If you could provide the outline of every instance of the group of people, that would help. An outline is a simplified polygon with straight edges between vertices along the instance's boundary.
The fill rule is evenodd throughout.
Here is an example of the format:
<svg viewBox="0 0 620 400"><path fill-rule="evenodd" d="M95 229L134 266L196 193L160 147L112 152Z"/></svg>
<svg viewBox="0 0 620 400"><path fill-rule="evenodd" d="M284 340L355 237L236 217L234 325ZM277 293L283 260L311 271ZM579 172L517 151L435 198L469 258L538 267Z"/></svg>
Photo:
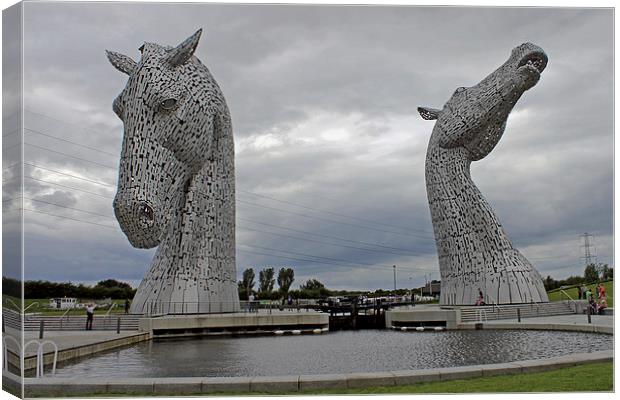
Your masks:
<svg viewBox="0 0 620 400"><path fill-rule="evenodd" d="M584 285L583 284L577 288L578 294L578 299L583 299L588 301L588 307L591 314L598 314L607 307L607 302L606 298L605 287L603 283L600 283L595 286L596 292L596 300L594 294L591 289Z"/></svg>
<svg viewBox="0 0 620 400"><path fill-rule="evenodd" d="M248 297L248 300L244 308L249 312L257 312L260 304L259 297L258 293L251 292ZM282 310L287 305L290 307L298 305L298 300L294 298L291 294L287 294L289 296L280 298L280 309Z"/></svg>

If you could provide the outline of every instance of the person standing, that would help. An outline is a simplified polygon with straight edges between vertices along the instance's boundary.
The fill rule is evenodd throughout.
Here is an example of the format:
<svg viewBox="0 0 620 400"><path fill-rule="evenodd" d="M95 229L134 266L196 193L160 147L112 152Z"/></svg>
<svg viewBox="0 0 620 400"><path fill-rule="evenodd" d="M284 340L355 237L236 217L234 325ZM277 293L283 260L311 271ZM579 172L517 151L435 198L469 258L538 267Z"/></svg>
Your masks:
<svg viewBox="0 0 620 400"><path fill-rule="evenodd" d="M606 297L605 288L604 284L601 281L599 284L599 288L598 290L599 294L599 298Z"/></svg>
<svg viewBox="0 0 620 400"><path fill-rule="evenodd" d="M129 299L126 299L125 301L124 308L125 314L128 314L129 313L130 303Z"/></svg>
<svg viewBox="0 0 620 400"><path fill-rule="evenodd" d="M247 308L248 312L252 312L253 308L253 303L255 299L254 295L251 291L250 294L248 298L248 304Z"/></svg>
<svg viewBox="0 0 620 400"><path fill-rule="evenodd" d="M485 305L484 298L484 296L480 288L479 287L479 292L477 301L476 301L475 305L480 306Z"/></svg>
<svg viewBox="0 0 620 400"><path fill-rule="evenodd" d="M577 289L577 295L579 300L583 299L582 298L582 291L581 286L578 286Z"/></svg>
<svg viewBox="0 0 620 400"><path fill-rule="evenodd" d="M582 294L583 299L587 300L586 291L587 293L588 289L584 284L581 284L581 288Z"/></svg>
<svg viewBox="0 0 620 400"><path fill-rule="evenodd" d="M93 323L94 317L94 311L95 307L91 302L86 308L87 317L86 326L86 330L92 330Z"/></svg>

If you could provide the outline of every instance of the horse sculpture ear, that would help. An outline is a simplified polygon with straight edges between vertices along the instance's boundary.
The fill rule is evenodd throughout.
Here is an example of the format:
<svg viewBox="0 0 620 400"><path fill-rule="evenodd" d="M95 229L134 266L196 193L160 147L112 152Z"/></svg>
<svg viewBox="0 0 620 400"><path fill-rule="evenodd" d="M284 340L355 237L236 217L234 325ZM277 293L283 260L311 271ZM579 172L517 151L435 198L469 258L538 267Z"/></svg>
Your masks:
<svg viewBox="0 0 620 400"><path fill-rule="evenodd" d="M197 47L202 31L202 29L200 29L176 47L168 51L168 55L164 56L164 61L168 63L170 66L174 67L185 64L191 57L194 53Z"/></svg>
<svg viewBox="0 0 620 400"><path fill-rule="evenodd" d="M108 59L115 68L120 71L130 76L136 70L137 64L134 60L127 56L122 54L106 50L106 54Z"/></svg>
<svg viewBox="0 0 620 400"><path fill-rule="evenodd" d="M424 107L418 107L417 109L423 119L428 120L434 120L438 119L439 115L441 112L441 110L432 108Z"/></svg>

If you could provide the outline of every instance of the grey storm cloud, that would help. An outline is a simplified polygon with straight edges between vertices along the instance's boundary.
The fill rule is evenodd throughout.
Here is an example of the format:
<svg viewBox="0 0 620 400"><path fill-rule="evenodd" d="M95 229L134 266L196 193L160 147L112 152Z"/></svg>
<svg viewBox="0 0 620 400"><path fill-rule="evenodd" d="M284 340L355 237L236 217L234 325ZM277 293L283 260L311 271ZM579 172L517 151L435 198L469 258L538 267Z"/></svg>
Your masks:
<svg viewBox="0 0 620 400"><path fill-rule="evenodd" d="M509 118L505 136L490 156L472 165L472 177L497 212L510 237L542 274L559 278L582 272L579 233L594 233L599 261L612 263L613 163L613 13L612 9L393 7L108 3L46 3L25 3L24 60L25 152L26 178L24 208L35 210L26 212L26 279L93 281L114 276L137 284L147 269L153 251L132 249L113 218L111 203L114 192L123 126L111 110L111 103L126 84L126 77L110 66L104 55L105 48L139 58L138 48L144 41L175 45L202 26L204 32L196 54L212 71L228 101L235 131L238 196L237 269L289 266L296 268L296 284L315 277L331 288L376 288L392 286L392 265L398 265L398 286L419 286L430 272L439 277L424 181L424 157L433 124L418 117L416 106L442 107L456 87L474 85L505 61L513 47L528 40L544 48L551 60L538 85L524 95ZM5 146L17 143L18 135L3 137Z"/></svg>

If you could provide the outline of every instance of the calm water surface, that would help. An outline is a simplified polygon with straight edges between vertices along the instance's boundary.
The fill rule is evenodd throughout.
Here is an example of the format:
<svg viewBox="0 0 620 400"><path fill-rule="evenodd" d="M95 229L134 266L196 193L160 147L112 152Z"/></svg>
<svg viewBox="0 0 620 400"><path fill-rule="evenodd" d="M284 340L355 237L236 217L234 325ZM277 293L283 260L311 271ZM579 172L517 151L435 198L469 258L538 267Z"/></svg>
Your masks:
<svg viewBox="0 0 620 400"><path fill-rule="evenodd" d="M228 338L201 338L145 342L129 347L103 353L97 356L61 366L56 376L115 377L248 376L366 372L408 369L420 369L506 362L612 349L614 336L597 334L572 332L488 330L429 332L419 333L384 330L334 332L320 335Z"/></svg>

